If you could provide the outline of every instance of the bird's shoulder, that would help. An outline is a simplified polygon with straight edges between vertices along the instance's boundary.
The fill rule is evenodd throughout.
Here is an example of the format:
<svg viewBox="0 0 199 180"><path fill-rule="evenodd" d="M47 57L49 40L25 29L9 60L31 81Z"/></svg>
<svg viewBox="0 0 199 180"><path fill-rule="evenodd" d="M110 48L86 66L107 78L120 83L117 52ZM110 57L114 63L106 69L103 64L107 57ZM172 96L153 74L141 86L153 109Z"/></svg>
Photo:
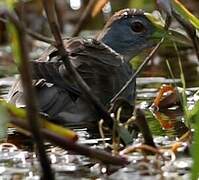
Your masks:
<svg viewBox="0 0 199 180"><path fill-rule="evenodd" d="M107 91L107 86L112 86L113 78L119 74L120 74L121 64L123 64L123 58L109 47L103 43L94 39L73 38L71 39L67 39L63 41L65 48L68 53L68 59L80 74L89 86L95 91L99 91L103 89ZM65 89L67 92L71 92L79 97L80 92L79 89L70 73L64 66L60 58L58 50L54 46L50 46L36 61L31 61L32 73L34 79L33 84L38 89L42 89L47 86L56 85L57 88ZM11 90L7 99L11 102L17 103L21 106L23 98L23 90L21 87L19 79ZM102 88L103 84L106 88ZM112 90L112 88L108 88L108 89Z"/></svg>
<svg viewBox="0 0 199 180"><path fill-rule="evenodd" d="M96 61L99 63L111 66L116 67L120 66L124 61L122 56L106 45L104 43L92 38L88 39L80 38L73 38L69 39L65 39L63 40L64 46L72 63L75 58L76 62L86 63L85 58L88 63L88 59L91 63ZM58 50L54 46L50 46L41 56L37 61L48 62L58 62L60 59Z"/></svg>

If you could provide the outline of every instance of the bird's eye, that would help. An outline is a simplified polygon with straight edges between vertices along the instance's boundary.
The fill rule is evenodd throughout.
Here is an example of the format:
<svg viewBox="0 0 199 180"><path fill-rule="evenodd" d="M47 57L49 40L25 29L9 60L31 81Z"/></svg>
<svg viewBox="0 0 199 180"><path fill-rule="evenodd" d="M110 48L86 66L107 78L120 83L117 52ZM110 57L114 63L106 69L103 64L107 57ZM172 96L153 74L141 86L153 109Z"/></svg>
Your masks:
<svg viewBox="0 0 199 180"><path fill-rule="evenodd" d="M136 21L131 24L131 28L134 32L138 33L143 32L146 30L144 25L140 22L138 21Z"/></svg>

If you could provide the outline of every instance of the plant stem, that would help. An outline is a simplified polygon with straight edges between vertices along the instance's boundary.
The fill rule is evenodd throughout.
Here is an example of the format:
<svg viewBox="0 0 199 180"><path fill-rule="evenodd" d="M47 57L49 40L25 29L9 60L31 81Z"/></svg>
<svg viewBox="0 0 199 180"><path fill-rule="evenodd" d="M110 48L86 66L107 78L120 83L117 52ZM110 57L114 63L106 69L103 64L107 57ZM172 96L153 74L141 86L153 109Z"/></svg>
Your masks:
<svg viewBox="0 0 199 180"><path fill-rule="evenodd" d="M140 130L143 135L144 140L145 140L144 144L151 146L156 148L156 146L153 140L153 138L150 130L145 117L144 112L140 109L136 109L136 118L135 120L136 124Z"/></svg>
<svg viewBox="0 0 199 180"><path fill-rule="evenodd" d="M113 156L109 153L101 150L93 149L84 145L78 144L67 138L63 137L60 136L46 129L42 129L41 131L45 138L53 143L58 146L69 151L71 151L75 153L76 154L84 155L93 159L96 159L106 164L109 164L123 166L128 164L129 163L125 158L118 156ZM27 131L27 135L31 135L31 133L28 133L29 129L29 128L26 123L22 120L15 118L11 118L11 123L24 130Z"/></svg>
<svg viewBox="0 0 199 180"><path fill-rule="evenodd" d="M153 56L157 51L162 43L163 43L164 39L164 35L163 37L160 41L153 49L150 54L146 57L142 64L140 65L136 71L125 84L121 89L110 101L110 103L114 103L114 102L127 88L137 76L143 69L148 62L150 61Z"/></svg>
<svg viewBox="0 0 199 180"><path fill-rule="evenodd" d="M96 0L89 0L89 1L84 11L75 27L73 32L72 37L77 36L80 32L81 31L84 24L89 17L91 17L91 13L92 9L96 2Z"/></svg>
<svg viewBox="0 0 199 180"><path fill-rule="evenodd" d="M35 94L34 90L32 86L32 80L30 70L30 65L28 62L29 58L28 56L27 43L25 35L25 31L23 26L16 17L12 14L8 12L7 13L9 19L14 25L16 30L16 34L18 42L19 48L18 47L19 53L18 51L19 57L18 68L21 75L22 87L23 85L24 92L24 96L26 105L27 113L27 117L29 124L29 126L33 135L34 141L35 141L39 157L40 162L43 172L43 178L46 179L54 180L54 176L51 170L49 160L46 154L43 142L43 138L40 131L40 128L38 120L38 110L37 110Z"/></svg>
<svg viewBox="0 0 199 180"><path fill-rule="evenodd" d="M68 58L68 53L65 49L57 23L56 18L55 10L54 5L54 1L52 0L41 0L43 1L43 5L47 16L50 27L51 30L56 42L56 46L59 52L59 55L63 58L61 58L64 64L66 69L69 71L76 81L78 85L87 98L89 100L90 104L87 104L94 107L96 112L100 118L104 119L106 124L111 128L112 128L113 124L113 120L110 116L110 115L106 110L97 97L93 94L91 89L90 88L76 70L71 63Z"/></svg>

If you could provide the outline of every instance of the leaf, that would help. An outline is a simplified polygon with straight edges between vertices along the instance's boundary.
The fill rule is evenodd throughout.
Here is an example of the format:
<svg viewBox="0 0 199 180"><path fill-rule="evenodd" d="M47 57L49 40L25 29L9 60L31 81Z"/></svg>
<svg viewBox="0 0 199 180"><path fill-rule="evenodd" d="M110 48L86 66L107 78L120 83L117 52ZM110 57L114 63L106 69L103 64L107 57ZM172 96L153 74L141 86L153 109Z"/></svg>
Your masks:
<svg viewBox="0 0 199 180"><path fill-rule="evenodd" d="M9 21L7 24L8 31L10 35L11 46L12 48L13 54L15 58L14 59L17 64L20 65L21 60L20 59L21 56L20 51L19 39L17 31L14 25ZM15 0L6 0L6 5L9 11L10 10L12 13L14 10L15 4Z"/></svg>
<svg viewBox="0 0 199 180"><path fill-rule="evenodd" d="M157 11L154 12L156 13L149 13L145 12L144 15L150 20L153 25L159 29L163 29L162 30L164 29L165 22L161 16L161 14Z"/></svg>
<svg viewBox="0 0 199 180"><path fill-rule="evenodd" d="M126 145L128 145L132 143L133 142L133 138L131 134L125 127L121 126L117 126L117 130L120 137L123 141L125 144Z"/></svg>
<svg viewBox="0 0 199 180"><path fill-rule="evenodd" d="M4 139L7 135L7 125L9 121L9 116L5 108L6 107L0 106L0 140Z"/></svg>
<svg viewBox="0 0 199 180"><path fill-rule="evenodd" d="M7 0L5 1L8 8L8 9L12 11L13 9L14 11L14 6L16 2L15 0Z"/></svg>
<svg viewBox="0 0 199 180"><path fill-rule="evenodd" d="M172 5L173 3L173 8L178 11L178 12L182 17L183 15L183 18L187 20L197 29L199 29L199 19L190 12L179 0L173 0L172 3L173 1Z"/></svg>
<svg viewBox="0 0 199 180"><path fill-rule="evenodd" d="M155 7L155 3L150 2L152 1L146 0L130 0L127 6L130 8L142 9L144 6L144 9L148 11L152 11Z"/></svg>
<svg viewBox="0 0 199 180"><path fill-rule="evenodd" d="M164 35L165 31L164 26L165 28L165 22L160 13L158 12L160 11L155 11L152 13L144 13L144 14L156 28L156 30L153 34L152 36L154 39L158 39ZM183 32L179 30L169 29L169 31L167 33L166 39L171 39L176 42L177 42L181 45L192 46L192 43L190 39ZM166 42L169 43L168 45L168 47L170 43L171 42Z"/></svg>
<svg viewBox="0 0 199 180"><path fill-rule="evenodd" d="M58 125L50 122L46 119L44 117L40 117L39 120L41 124L41 127L49 130L50 131L59 135L75 141L77 140L77 136L75 132L69 129ZM21 120L27 121L26 119L27 113L26 115L26 110L19 108L18 108L14 105L5 101L6 100L0 100L0 107L3 107L8 113L10 117L17 118Z"/></svg>
<svg viewBox="0 0 199 180"><path fill-rule="evenodd" d="M193 122L197 123L197 121L199 125L199 101L197 101L193 108L191 109L193 110L188 111L189 115L188 113L190 120L191 118L191 122Z"/></svg>
<svg viewBox="0 0 199 180"><path fill-rule="evenodd" d="M198 154L199 144L199 101L197 102L196 103L191 111L189 111L189 117L191 121L195 122L195 128L194 126L195 131L194 132L194 136L193 141L194 141L192 145L192 149L191 149L193 161L194 161L192 167L192 180L197 180L199 177L199 158Z"/></svg>

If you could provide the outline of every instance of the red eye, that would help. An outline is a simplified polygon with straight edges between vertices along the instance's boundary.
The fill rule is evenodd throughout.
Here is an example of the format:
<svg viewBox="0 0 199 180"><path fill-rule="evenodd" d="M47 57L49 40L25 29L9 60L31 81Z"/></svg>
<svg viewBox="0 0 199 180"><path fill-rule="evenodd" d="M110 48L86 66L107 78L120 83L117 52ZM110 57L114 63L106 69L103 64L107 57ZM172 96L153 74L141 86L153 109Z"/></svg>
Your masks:
<svg viewBox="0 0 199 180"><path fill-rule="evenodd" d="M135 21L137 22L133 22L131 26L131 28L134 32L138 33L143 32L146 30L144 26L141 22Z"/></svg>

